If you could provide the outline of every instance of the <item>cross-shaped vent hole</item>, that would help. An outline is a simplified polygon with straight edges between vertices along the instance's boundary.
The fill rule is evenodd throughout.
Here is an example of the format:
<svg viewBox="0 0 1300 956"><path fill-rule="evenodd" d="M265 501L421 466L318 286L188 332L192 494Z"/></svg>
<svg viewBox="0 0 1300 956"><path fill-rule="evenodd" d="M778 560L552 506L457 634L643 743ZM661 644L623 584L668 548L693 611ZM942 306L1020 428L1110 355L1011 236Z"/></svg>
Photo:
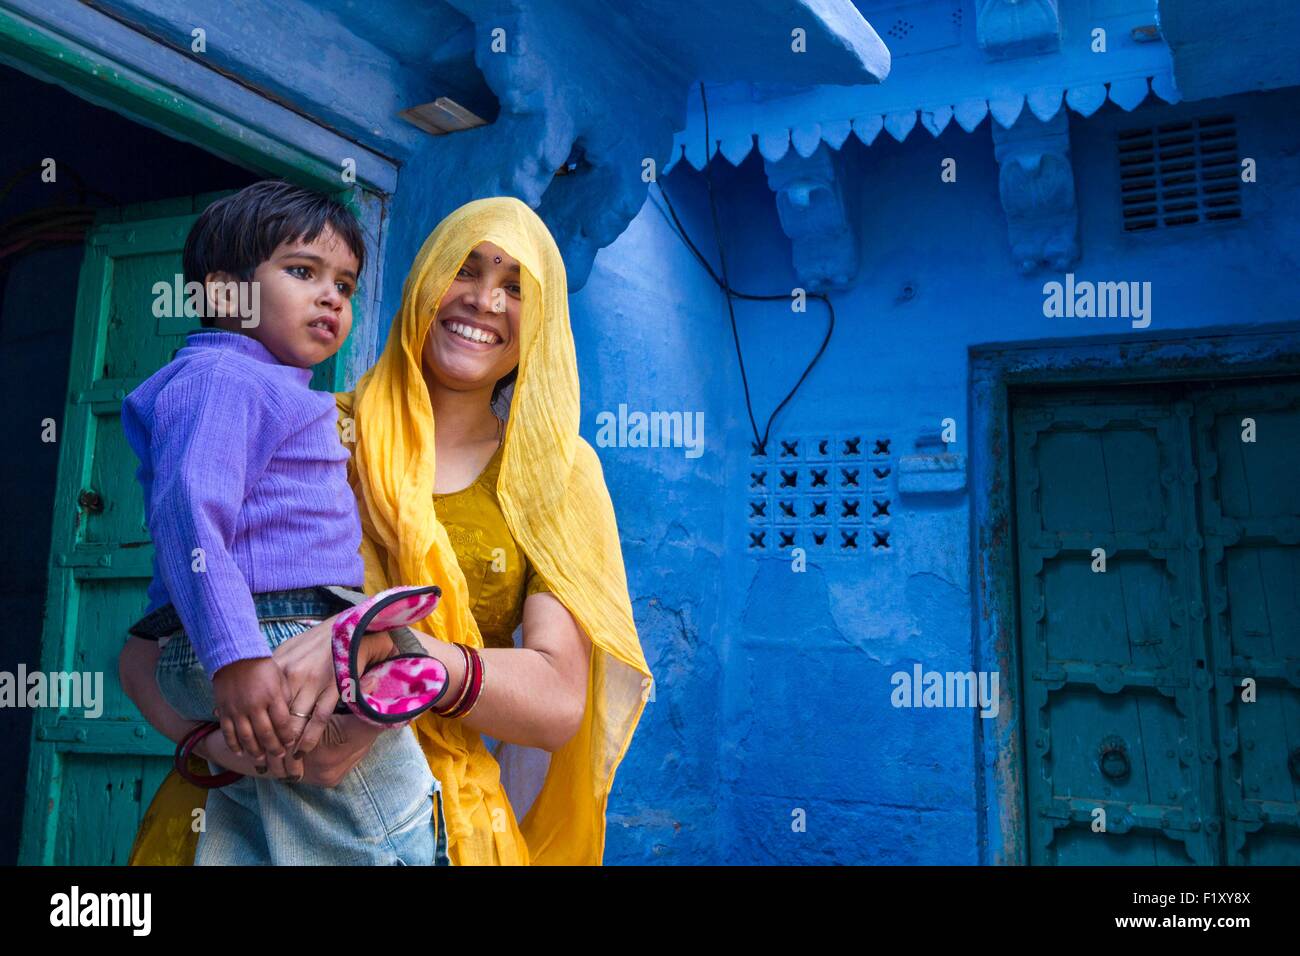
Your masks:
<svg viewBox="0 0 1300 956"><path fill-rule="evenodd" d="M827 483L828 469L811 469L811 480L811 487L826 487Z"/></svg>
<svg viewBox="0 0 1300 956"><path fill-rule="evenodd" d="M890 514L889 509L890 503L889 499L874 499L873 497L872 501L874 509L873 513L873 517L886 516Z"/></svg>
<svg viewBox="0 0 1300 956"><path fill-rule="evenodd" d="M766 488L766 471L757 471L755 472L751 472L751 488Z"/></svg>
<svg viewBox="0 0 1300 956"><path fill-rule="evenodd" d="M811 515L814 517L824 517L827 513L827 500L813 501Z"/></svg>
<svg viewBox="0 0 1300 956"><path fill-rule="evenodd" d="M797 471L789 471L781 470L781 476L782 478L780 488L792 488L797 487Z"/></svg>
<svg viewBox="0 0 1300 956"><path fill-rule="evenodd" d="M794 546L795 533L792 531L783 531L779 533L779 547L784 548Z"/></svg>
<svg viewBox="0 0 1300 956"><path fill-rule="evenodd" d="M792 440L790 441L780 440L781 450L780 457L784 458L797 457L798 453L798 440Z"/></svg>
<svg viewBox="0 0 1300 956"><path fill-rule="evenodd" d="M889 447L891 440L886 438L887 439L876 439L875 442L872 454L881 455L887 455L891 452Z"/></svg>
<svg viewBox="0 0 1300 956"><path fill-rule="evenodd" d="M750 539L749 546L751 549L760 548L765 548L765 531L749 532Z"/></svg>
<svg viewBox="0 0 1300 956"><path fill-rule="evenodd" d="M841 468L842 483L844 487L857 487L860 468Z"/></svg>
<svg viewBox="0 0 1300 956"><path fill-rule="evenodd" d="M779 505L783 516L792 518L796 516L795 507L793 501L780 501Z"/></svg>
<svg viewBox="0 0 1300 956"><path fill-rule="evenodd" d="M872 470L874 475L877 479L882 480L888 477L891 471L890 466L873 466Z"/></svg>
<svg viewBox="0 0 1300 956"><path fill-rule="evenodd" d="M842 510L841 517L847 518L860 516L858 510L860 502L855 499L846 499L841 502L842 506Z"/></svg>
<svg viewBox="0 0 1300 956"><path fill-rule="evenodd" d="M874 549L887 549L890 547L889 540L889 531L872 531L874 540L872 545Z"/></svg>
<svg viewBox="0 0 1300 956"><path fill-rule="evenodd" d="M842 454L847 455L856 455L860 453L860 447L861 437L854 437L843 440L843 445Z"/></svg>
<svg viewBox="0 0 1300 956"><path fill-rule="evenodd" d="M766 517L766 501L750 501L751 512L750 517Z"/></svg>
<svg viewBox="0 0 1300 956"><path fill-rule="evenodd" d="M858 531L841 531L841 550L851 549L856 550L858 547Z"/></svg>

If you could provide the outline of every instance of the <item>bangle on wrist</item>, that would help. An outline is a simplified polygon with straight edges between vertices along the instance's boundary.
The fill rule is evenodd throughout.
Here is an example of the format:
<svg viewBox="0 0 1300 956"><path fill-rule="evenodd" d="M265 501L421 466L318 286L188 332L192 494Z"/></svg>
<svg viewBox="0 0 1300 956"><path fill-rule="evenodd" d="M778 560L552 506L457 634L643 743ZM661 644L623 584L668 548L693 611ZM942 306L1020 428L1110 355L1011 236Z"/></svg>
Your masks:
<svg viewBox="0 0 1300 956"><path fill-rule="evenodd" d="M477 704L485 687L486 673L485 665L477 651L471 650L477 669L474 685L461 709L456 716L463 719L471 713Z"/></svg>
<svg viewBox="0 0 1300 956"><path fill-rule="evenodd" d="M178 744L174 757L174 766L178 774L189 783L207 789L224 786L243 778L243 774L228 770L215 775L209 775L205 773L195 773L189 766L189 760L197 744L207 736L220 729L220 724L213 722L206 722L195 725Z"/></svg>
<svg viewBox="0 0 1300 956"><path fill-rule="evenodd" d="M444 709L438 711L439 716L453 719L466 717L475 707L483 689L485 677L485 670L482 658L476 649L463 645L457 645L465 656L466 672L464 683L454 702Z"/></svg>
<svg viewBox="0 0 1300 956"><path fill-rule="evenodd" d="M462 644L457 643L453 645L462 653L464 666L464 678L458 691L453 695L448 695L448 701L446 706L432 708L434 713L440 716L450 716L463 701L469 687L471 666L468 648Z"/></svg>

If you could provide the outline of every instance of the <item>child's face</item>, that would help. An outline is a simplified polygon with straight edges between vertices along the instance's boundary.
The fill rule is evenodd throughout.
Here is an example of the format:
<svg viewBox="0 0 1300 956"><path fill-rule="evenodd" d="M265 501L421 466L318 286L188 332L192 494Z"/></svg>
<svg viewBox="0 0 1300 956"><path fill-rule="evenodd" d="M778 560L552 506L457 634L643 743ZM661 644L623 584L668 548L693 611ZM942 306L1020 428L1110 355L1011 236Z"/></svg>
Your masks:
<svg viewBox="0 0 1300 956"><path fill-rule="evenodd" d="M220 327L239 331L259 341L283 364L307 369L326 360L337 352L350 333L352 322L351 297L356 288L358 260L328 224L313 242L305 242L300 238L282 244L256 268L254 275L258 293L258 322L250 327L243 327L240 319L218 319Z"/></svg>
<svg viewBox="0 0 1300 956"><path fill-rule="evenodd" d="M423 366L443 385L458 389L492 386L518 364L521 303L520 264L499 247L484 241L471 250L441 301L423 347Z"/></svg>

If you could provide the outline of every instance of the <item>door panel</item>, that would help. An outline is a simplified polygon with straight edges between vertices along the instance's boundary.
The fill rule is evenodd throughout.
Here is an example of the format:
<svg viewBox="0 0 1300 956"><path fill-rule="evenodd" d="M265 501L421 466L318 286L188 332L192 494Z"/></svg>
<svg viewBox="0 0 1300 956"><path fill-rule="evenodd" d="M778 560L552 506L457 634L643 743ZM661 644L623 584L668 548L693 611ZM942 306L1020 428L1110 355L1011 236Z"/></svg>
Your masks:
<svg viewBox="0 0 1300 956"><path fill-rule="evenodd" d="M1229 862L1237 864L1300 864L1300 386L1281 384L1217 388L1201 399L1195 423L1202 478L1201 504L1206 536L1205 572L1213 601L1209 632L1215 664L1215 691ZM1242 683L1247 677L1255 680L1255 701L1244 701ZM1254 421L1254 441L1242 440L1246 418Z"/></svg>
<svg viewBox="0 0 1300 956"><path fill-rule="evenodd" d="M131 221L132 210L115 210L108 216L126 221L102 222L88 233L79 287L66 408L60 428L60 454L41 670L100 674L103 688L102 715L89 717L83 708L42 709L35 714L20 860L25 863L90 864L125 862L144 808L169 767L172 745L148 726L120 688L116 663L129 626L145 608L152 558L140 489L134 478L138 464L120 427L122 397L169 360L198 319L180 320L168 334L160 336L153 310L155 281L171 281L181 270L181 249L195 214L193 199L183 198L148 210L155 218Z"/></svg>
<svg viewBox="0 0 1300 956"><path fill-rule="evenodd" d="M1209 682L1203 668L1197 677L1199 585L1196 542L1191 539L1194 479L1186 421L1191 409L1145 391L1122 403L1107 395L1074 394L1036 397L1014 408L1017 528L1031 863L1044 864L1211 864L1220 852L1213 776L1201 772L1206 753L1212 751Z"/></svg>

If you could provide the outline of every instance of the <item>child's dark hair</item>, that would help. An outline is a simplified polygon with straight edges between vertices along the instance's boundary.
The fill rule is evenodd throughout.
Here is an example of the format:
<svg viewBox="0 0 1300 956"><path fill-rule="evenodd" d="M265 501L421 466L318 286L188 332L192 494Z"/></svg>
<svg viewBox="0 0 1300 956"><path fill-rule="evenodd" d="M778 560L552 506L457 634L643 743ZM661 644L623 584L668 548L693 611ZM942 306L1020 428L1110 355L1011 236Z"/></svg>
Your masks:
<svg viewBox="0 0 1300 956"><path fill-rule="evenodd" d="M349 209L329 196L281 181L266 179L208 205L188 233L183 253L184 281L203 283L207 275L216 272L226 272L245 282L252 280L256 268L270 257L280 244L301 238L304 242L313 242L328 225L358 259L358 274L365 266L365 245L361 225ZM203 327L211 327L215 320L205 314L201 319Z"/></svg>

